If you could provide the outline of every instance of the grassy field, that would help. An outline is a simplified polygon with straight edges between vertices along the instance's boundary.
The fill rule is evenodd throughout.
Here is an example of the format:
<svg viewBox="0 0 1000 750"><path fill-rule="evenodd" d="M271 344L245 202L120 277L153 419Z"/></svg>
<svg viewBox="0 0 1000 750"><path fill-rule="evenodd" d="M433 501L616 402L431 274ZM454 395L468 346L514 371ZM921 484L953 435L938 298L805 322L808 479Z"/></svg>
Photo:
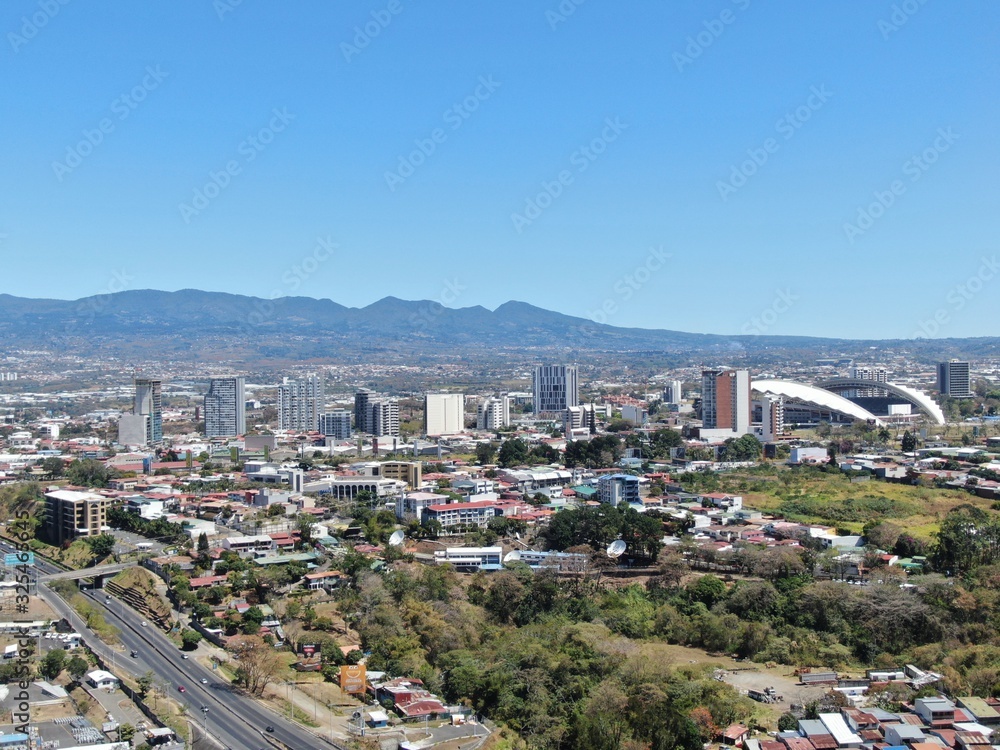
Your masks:
<svg viewBox="0 0 1000 750"><path fill-rule="evenodd" d="M741 494L747 507L783 516L789 520L806 523L827 524L859 534L866 521L883 520L897 523L915 537L929 540L946 514L958 505L969 504L988 510L992 501L961 491L892 483L873 479L866 482L851 482L846 475L813 472L807 473L792 469L778 468L770 477L751 474L728 474L719 476L719 491Z"/></svg>

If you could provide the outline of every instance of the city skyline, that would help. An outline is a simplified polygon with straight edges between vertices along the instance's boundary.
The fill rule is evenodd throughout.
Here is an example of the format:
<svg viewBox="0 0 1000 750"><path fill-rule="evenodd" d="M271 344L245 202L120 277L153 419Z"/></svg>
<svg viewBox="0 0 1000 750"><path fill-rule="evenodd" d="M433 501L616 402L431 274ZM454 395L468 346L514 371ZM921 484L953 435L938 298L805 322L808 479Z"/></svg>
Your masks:
<svg viewBox="0 0 1000 750"><path fill-rule="evenodd" d="M994 48L1000 9L978 4L957 14L939 3L794 6L731 0L710 6L512 2L501 7L413 6L399 0L346 8L305 1L293 13L246 2L146 8L138 15L124 2L108 2L99 13L61 2L49 16L36 2L14 2L0 10L7 62L0 74L13 113L3 124L10 147L0 194L1 293L67 300L128 289L205 287L259 297L310 295L361 308L389 294L456 307L496 307L510 298L610 325L707 333L871 337L875 302L905 287L907 304L881 304L878 338L990 336L1000 300L995 291L995 174L1000 158L992 130L1000 104L987 95L1000 79ZM510 283L480 284L500 257L511 271L545 260L560 274L510 274ZM369 273L373 258L407 282L383 291L349 281Z"/></svg>

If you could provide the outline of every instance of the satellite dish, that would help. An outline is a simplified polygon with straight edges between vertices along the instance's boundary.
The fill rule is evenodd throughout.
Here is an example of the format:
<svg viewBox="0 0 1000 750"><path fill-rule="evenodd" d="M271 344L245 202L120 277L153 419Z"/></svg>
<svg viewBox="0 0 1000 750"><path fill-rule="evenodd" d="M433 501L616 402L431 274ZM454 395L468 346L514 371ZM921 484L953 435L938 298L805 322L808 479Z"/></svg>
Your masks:
<svg viewBox="0 0 1000 750"><path fill-rule="evenodd" d="M402 544L404 540L405 536L404 532L402 530L398 530L393 533L390 537L388 543L391 546L398 546Z"/></svg>
<svg viewBox="0 0 1000 750"><path fill-rule="evenodd" d="M505 555L503 559L503 563L514 562L519 561L521 556L520 551L516 550L512 550Z"/></svg>
<svg viewBox="0 0 1000 750"><path fill-rule="evenodd" d="M621 556L626 550L627 544L622 540L616 540L609 545L606 551L607 556L610 558L615 559Z"/></svg>

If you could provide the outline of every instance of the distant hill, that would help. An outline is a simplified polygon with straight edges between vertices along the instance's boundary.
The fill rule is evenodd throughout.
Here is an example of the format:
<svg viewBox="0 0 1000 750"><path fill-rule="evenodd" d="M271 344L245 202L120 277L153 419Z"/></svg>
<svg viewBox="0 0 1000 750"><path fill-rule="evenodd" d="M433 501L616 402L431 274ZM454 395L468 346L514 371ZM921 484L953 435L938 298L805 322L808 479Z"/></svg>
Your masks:
<svg viewBox="0 0 1000 750"><path fill-rule="evenodd" d="M273 300L216 292L135 290L68 301L0 296L0 346L22 348L60 348L68 352L112 352L125 356L171 356L176 358L251 357L270 359L300 359L342 357L361 359L376 352L390 352L411 357L541 351L615 352L710 356L739 353L765 359L795 352L822 354L857 351L873 346L883 349L905 349L919 356L996 356L1000 349L999 338L886 341L845 340L795 336L728 336L609 326L511 300L492 311L480 306L452 309L430 301L408 301L389 296L363 308L349 308L327 299L288 297Z"/></svg>

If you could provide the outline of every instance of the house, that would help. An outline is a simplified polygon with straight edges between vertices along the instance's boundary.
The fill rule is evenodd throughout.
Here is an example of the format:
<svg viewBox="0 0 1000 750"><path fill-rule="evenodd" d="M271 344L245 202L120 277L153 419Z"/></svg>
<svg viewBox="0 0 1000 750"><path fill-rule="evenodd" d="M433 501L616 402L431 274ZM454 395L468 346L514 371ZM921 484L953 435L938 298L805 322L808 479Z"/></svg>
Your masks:
<svg viewBox="0 0 1000 750"><path fill-rule="evenodd" d="M905 723L903 724L890 724L884 725L885 737L885 742L892 746L904 746L911 743L922 742L927 738L919 727Z"/></svg>
<svg viewBox="0 0 1000 750"><path fill-rule="evenodd" d="M87 673L86 677L89 684L98 689L115 690L119 687L119 681L113 674L105 670L95 670Z"/></svg>
<svg viewBox="0 0 1000 750"><path fill-rule="evenodd" d="M943 697L935 698L919 698L914 701L914 710L929 727L936 728L946 728L953 725L955 718L955 704Z"/></svg>
<svg viewBox="0 0 1000 750"><path fill-rule="evenodd" d="M726 728L721 734L723 743L727 745L742 746L748 738L750 733L749 728L741 724L735 723Z"/></svg>
<svg viewBox="0 0 1000 750"><path fill-rule="evenodd" d="M992 726L1000 724L1000 712L993 706L988 703L984 699L975 697L959 697L956 702L973 720L983 725Z"/></svg>
<svg viewBox="0 0 1000 750"><path fill-rule="evenodd" d="M343 574L339 571L327 571L323 572L308 573L303 576L303 582L306 587L311 590L323 589L328 590L338 587L343 579Z"/></svg>

